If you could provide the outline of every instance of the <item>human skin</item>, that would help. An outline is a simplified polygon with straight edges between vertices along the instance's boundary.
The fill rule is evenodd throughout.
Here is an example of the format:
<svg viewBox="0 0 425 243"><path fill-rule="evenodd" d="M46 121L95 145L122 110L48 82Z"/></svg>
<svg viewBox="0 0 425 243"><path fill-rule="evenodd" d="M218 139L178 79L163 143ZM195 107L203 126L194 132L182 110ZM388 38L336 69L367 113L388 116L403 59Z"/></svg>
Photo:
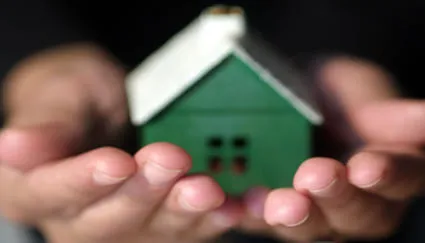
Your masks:
<svg viewBox="0 0 425 243"><path fill-rule="evenodd" d="M174 144L160 143L148 145L132 155L118 148L128 127L128 117L124 87L125 73L109 54L95 46L87 44L75 44L51 49L25 59L14 68L6 78L5 95L6 124L0 135L0 211L10 220L36 226L45 233L50 243L141 243L201 243L218 236L231 228L267 234L286 239L305 241L326 236L372 238L388 236L397 228L406 206L411 198L423 192L424 154L420 149L425 142L425 102L400 97L386 72L377 65L358 59L339 57L322 64L317 74L321 81L319 85L337 102L348 120L347 125L331 119L325 125L332 133L344 135L341 139L349 145L358 145L346 131L354 131L363 143L348 160L347 166L332 158L311 158L301 165L294 179L294 188L282 188L276 189L254 188L241 199L227 198L217 183L206 175L186 175L191 165L190 155Z"/></svg>

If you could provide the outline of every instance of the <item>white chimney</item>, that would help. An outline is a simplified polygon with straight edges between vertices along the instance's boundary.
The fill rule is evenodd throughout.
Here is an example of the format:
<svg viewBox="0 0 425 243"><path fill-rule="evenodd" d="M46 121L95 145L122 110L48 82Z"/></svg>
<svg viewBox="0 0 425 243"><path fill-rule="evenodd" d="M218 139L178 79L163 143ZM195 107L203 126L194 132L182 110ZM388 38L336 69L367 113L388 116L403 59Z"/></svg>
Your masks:
<svg viewBox="0 0 425 243"><path fill-rule="evenodd" d="M246 28L245 17L244 13L242 9L237 7L215 6L208 9L201 14L200 31L202 38L221 39L236 39L244 35Z"/></svg>

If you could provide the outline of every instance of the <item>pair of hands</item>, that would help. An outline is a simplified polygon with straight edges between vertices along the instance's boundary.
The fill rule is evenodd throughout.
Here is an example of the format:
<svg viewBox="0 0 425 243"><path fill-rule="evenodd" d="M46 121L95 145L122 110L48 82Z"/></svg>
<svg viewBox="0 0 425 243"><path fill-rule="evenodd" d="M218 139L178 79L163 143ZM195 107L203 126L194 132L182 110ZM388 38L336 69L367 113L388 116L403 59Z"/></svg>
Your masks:
<svg viewBox="0 0 425 243"><path fill-rule="evenodd" d="M191 164L190 156L178 146L165 143L152 144L143 148L133 156L111 145L121 144L127 122L127 113L124 86L124 74L107 54L93 46L75 45L44 52L23 62L9 74L5 88L6 124L0 135L0 212L11 220L39 227L46 235L50 243L96 243L135 242L170 243L175 242L200 243L213 238L232 228L273 235L283 239L306 241L323 237L360 238L386 237L396 229L411 198L422 193L424 188L425 156L421 148L425 141L425 102L400 98L386 73L374 64L346 58L331 59L319 69L320 84L329 99L325 104L338 102L349 125L345 127L333 109L337 106L324 106L328 131L341 136L336 138L349 145L358 146L354 132L365 142L349 159L346 165L329 158L312 158L302 164L294 178L294 188L273 189L255 188L238 200L227 198L217 183L205 175L186 176Z"/></svg>

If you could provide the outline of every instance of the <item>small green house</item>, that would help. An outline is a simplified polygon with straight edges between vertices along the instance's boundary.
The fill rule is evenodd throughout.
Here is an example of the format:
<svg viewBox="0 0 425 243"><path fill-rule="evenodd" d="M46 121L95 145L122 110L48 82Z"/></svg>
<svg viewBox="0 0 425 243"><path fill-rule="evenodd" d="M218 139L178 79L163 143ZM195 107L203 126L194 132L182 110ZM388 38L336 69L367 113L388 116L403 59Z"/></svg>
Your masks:
<svg viewBox="0 0 425 243"><path fill-rule="evenodd" d="M236 8L215 7L205 12L185 29L175 36L131 73L127 80L127 89L132 123L137 126L140 146L161 141L171 142L184 148L193 158L193 173L208 173L220 183L225 191L231 194L239 194L253 186L291 187L294 174L301 162L312 155L312 127L322 123L322 117L314 105L309 88L298 73L260 38L247 30L243 12Z"/></svg>

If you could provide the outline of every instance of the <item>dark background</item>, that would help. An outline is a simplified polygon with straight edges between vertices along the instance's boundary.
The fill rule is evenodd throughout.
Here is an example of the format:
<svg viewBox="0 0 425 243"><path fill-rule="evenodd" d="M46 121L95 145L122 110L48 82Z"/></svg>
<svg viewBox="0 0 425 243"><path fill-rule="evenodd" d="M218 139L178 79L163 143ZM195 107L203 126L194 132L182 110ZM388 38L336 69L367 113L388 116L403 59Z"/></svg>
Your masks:
<svg viewBox="0 0 425 243"><path fill-rule="evenodd" d="M195 18L205 7L218 3L237 4L245 8L251 26L260 31L265 39L270 42L284 55L290 58L301 67L306 67L311 62L324 55L347 54L370 59L384 66L393 74L407 96L424 97L423 80L423 71L425 16L425 1L417 0L267 0L214 1L210 0L200 1L144 1L120 0L116 1L70 0L0 0L0 81L14 64L26 56L43 49L60 44L78 41L94 41L108 49L130 70L174 34ZM402 239L394 242L425 242L423 222L425 211L422 206L413 212L406 224L406 230L401 233Z"/></svg>
<svg viewBox="0 0 425 243"><path fill-rule="evenodd" d="M308 60L318 54L344 53L369 58L387 67L406 86L413 87L412 94L419 95L417 87L422 81L416 77L422 74L422 60L424 53L425 1L417 0L315 0L261 0L217 1L209 0L187 1L142 1L124 0L114 1L72 0L0 0L0 74L4 74L9 67L21 58L35 51L58 44L79 40L93 40L106 47L115 54L130 68L137 64L198 15L202 9L213 4L222 3L238 4L245 7L251 25L258 30L284 54L300 62Z"/></svg>

